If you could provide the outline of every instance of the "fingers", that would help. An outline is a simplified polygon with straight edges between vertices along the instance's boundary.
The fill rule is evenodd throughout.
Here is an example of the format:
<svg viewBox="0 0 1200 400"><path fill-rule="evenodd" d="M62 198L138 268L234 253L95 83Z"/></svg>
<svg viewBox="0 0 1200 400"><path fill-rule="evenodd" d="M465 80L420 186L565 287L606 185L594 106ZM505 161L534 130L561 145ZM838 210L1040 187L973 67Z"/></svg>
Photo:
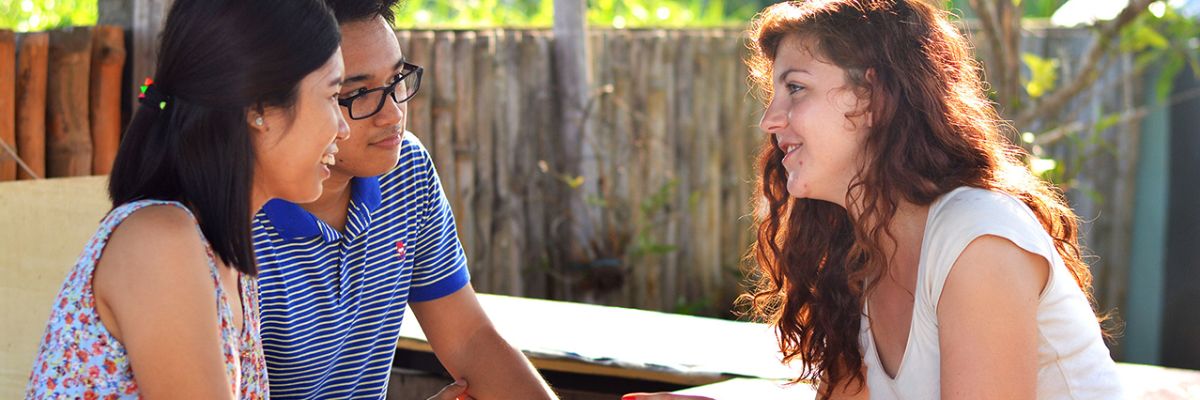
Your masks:
<svg viewBox="0 0 1200 400"><path fill-rule="evenodd" d="M428 400L452 400L467 399L471 398L467 394L467 381L460 379L446 386L436 394L428 398Z"/></svg>

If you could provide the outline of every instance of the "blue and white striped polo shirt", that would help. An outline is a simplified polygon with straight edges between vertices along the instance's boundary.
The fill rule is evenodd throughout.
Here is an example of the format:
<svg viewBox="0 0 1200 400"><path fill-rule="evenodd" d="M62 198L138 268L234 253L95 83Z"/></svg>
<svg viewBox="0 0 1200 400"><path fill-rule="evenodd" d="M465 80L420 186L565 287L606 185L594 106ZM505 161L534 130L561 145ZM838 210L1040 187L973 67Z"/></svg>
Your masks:
<svg viewBox="0 0 1200 400"><path fill-rule="evenodd" d="M352 179L351 200L344 232L337 231L297 205L273 199L254 217L253 238L259 267L262 335L272 399L384 398L399 331L409 301L429 301L459 291L469 280L465 256L456 234L454 219L429 154L413 134L406 132L396 168L380 177Z"/></svg>

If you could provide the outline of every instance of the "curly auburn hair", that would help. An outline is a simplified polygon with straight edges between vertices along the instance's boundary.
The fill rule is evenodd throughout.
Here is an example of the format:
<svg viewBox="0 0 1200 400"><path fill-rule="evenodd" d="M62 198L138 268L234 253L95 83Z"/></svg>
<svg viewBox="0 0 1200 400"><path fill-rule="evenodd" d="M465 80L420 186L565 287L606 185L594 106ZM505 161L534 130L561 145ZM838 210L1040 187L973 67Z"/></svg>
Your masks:
<svg viewBox="0 0 1200 400"><path fill-rule="evenodd" d="M753 83L768 100L771 95L771 68L781 40L795 34L813 44L812 54L845 70L848 84L869 102L870 126L864 149L869 164L854 177L845 204L863 212L852 216L842 206L819 200L792 198L787 191L782 156L774 135L768 135L757 159L759 175L754 206L756 240L749 254L757 264L751 275L753 288L739 299L755 318L774 325L784 361L801 360L803 369L795 381L823 379L831 387L864 383L862 353L858 340L863 303L875 280L887 272L887 258L881 244L901 201L924 206L957 187L968 186L1011 194L1032 209L1079 286L1090 298L1092 275L1083 259L1077 235L1078 219L1057 187L1035 177L1023 164L1024 152L1002 135L1007 126L986 97L977 62L971 56L968 41L949 21L944 12L916 0L816 0L779 3L765 9L754 18L749 32L751 56L747 61Z"/></svg>

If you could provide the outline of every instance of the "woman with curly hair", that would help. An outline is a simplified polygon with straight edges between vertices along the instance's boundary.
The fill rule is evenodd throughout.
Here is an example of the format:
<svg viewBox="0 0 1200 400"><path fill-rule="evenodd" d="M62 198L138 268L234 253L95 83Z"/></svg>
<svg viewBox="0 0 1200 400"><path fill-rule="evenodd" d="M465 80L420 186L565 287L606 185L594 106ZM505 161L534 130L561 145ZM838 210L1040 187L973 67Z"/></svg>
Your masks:
<svg viewBox="0 0 1200 400"><path fill-rule="evenodd" d="M756 316L774 325L785 360L800 360L802 380L820 381L820 398L925 399L950 398L995 399L1121 398L1119 380L1090 300L1091 273L1081 257L1076 216L1054 186L1035 177L1021 162L1023 154L1003 136L1004 125L986 96L979 69L962 34L948 22L944 12L916 0L789 1L768 7L755 18L751 30L751 72L768 103L760 125L768 136L758 160L759 177L756 203L755 288L745 298Z"/></svg>

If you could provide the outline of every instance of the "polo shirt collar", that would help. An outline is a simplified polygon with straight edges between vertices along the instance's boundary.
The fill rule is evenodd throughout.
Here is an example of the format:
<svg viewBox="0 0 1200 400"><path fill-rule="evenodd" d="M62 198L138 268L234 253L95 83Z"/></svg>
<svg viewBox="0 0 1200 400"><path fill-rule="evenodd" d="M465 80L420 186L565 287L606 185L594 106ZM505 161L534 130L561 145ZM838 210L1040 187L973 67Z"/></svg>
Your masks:
<svg viewBox="0 0 1200 400"><path fill-rule="evenodd" d="M341 239L341 234L298 205L281 199L272 199L264 205L263 210L273 226L280 235L289 238L307 238L321 236L327 242L333 242ZM350 206L348 211L358 209L366 211L363 219L369 220L369 215L381 205L381 192L378 177L356 177L351 180L351 203L357 203L359 207Z"/></svg>

